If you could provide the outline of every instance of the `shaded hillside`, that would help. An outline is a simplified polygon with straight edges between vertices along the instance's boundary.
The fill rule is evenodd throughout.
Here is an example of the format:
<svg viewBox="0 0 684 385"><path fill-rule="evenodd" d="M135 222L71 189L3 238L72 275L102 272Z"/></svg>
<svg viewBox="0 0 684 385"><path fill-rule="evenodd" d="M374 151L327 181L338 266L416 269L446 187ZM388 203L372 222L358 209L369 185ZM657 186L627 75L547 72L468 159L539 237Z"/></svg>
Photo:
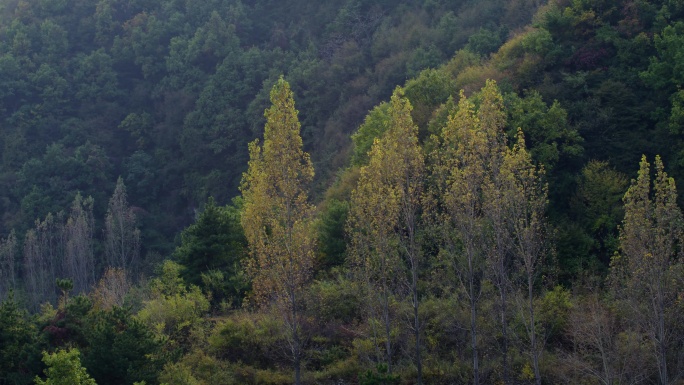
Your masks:
<svg viewBox="0 0 684 385"><path fill-rule="evenodd" d="M179 1L92 1L68 0L53 2L2 0L0 30L0 143L2 150L0 181L1 232L7 235L13 227L21 234L38 218L67 209L78 191L95 199L95 213L101 217L118 175L123 178L133 205L140 208L145 248L167 253L174 235L190 220L209 195L224 203L237 194L237 186L247 163L247 144L261 132L268 91L278 75L286 74L298 96L305 143L318 167L319 186L325 186L332 170L345 163L350 136L372 106L388 96L393 87L425 68L441 65L476 32L483 37L476 46L483 54L496 48L510 32L528 22L535 8L531 2L480 1L406 2L334 1L326 3L222 0L194 3Z"/></svg>

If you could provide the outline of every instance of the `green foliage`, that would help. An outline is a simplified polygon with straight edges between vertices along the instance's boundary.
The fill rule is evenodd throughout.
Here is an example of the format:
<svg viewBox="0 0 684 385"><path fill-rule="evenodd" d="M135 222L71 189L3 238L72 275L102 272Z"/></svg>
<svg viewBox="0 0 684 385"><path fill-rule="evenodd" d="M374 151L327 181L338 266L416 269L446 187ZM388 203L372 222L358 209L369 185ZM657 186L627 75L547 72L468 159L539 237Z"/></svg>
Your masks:
<svg viewBox="0 0 684 385"><path fill-rule="evenodd" d="M609 231L615 229L623 214L621 202L623 193L627 186L627 177L609 167L607 162L591 161L583 168L577 192L577 204L584 206L581 211L582 221L593 231Z"/></svg>
<svg viewBox="0 0 684 385"><path fill-rule="evenodd" d="M594 160L587 163L583 169L579 178L576 190L570 201L570 220L560 226L559 237L559 243L557 249L561 277L563 281L588 273L606 275L611 258L618 248L618 226L624 215L622 204L622 197L628 186L628 178L623 174L613 169L608 163Z"/></svg>
<svg viewBox="0 0 684 385"><path fill-rule="evenodd" d="M407 77L413 78L419 75L422 70L426 69L437 68L440 64L444 62L444 56L436 46L431 44L427 48L419 47L415 50L409 59L406 64L407 72Z"/></svg>
<svg viewBox="0 0 684 385"><path fill-rule="evenodd" d="M130 113L122 120L118 127L130 133L131 137L135 140L138 147L142 149L147 146L147 141L149 141L150 131L153 125L152 116L148 113L145 112L140 114L136 113Z"/></svg>
<svg viewBox="0 0 684 385"><path fill-rule="evenodd" d="M555 286L552 290L545 292L539 303L539 321L545 331L547 338L561 338L566 331L567 324L569 320L569 314L573 307L573 305L570 291L560 286Z"/></svg>
<svg viewBox="0 0 684 385"><path fill-rule="evenodd" d="M213 303L217 304L225 301L235 307L239 306L248 287L241 262L246 255L246 240L240 222L240 214L239 201L233 206L218 207L211 197L195 222L184 230L181 234L181 245L175 249L173 256L184 268L181 275L187 283L199 286L211 292Z"/></svg>
<svg viewBox="0 0 684 385"><path fill-rule="evenodd" d="M553 49L554 49L553 38L550 32L545 29L535 29L523 35L522 45L525 50L543 57L550 54Z"/></svg>
<svg viewBox="0 0 684 385"><path fill-rule="evenodd" d="M359 376L359 385L396 385L400 384L400 379L399 375L388 373L387 365L382 364L378 364L376 371L368 370L364 374Z"/></svg>
<svg viewBox="0 0 684 385"><path fill-rule="evenodd" d="M684 22L679 21L670 25L666 26L660 34L654 36L654 42L658 55L651 58L648 70L641 73L642 77L649 86L658 89L666 89L672 91L674 87L680 86L684 84L684 69L681 64L684 59Z"/></svg>
<svg viewBox="0 0 684 385"><path fill-rule="evenodd" d="M425 130L434 110L446 101L455 92L453 80L444 69L436 70L429 69L421 72L419 76L406 82L405 89L405 94L413 106L412 117L414 121L420 130L419 134L420 138L425 137Z"/></svg>
<svg viewBox="0 0 684 385"><path fill-rule="evenodd" d="M199 385L202 383L192 374L191 369L181 363L173 363L165 366L164 370L160 377L160 380L163 381L163 384L174 385Z"/></svg>
<svg viewBox="0 0 684 385"><path fill-rule="evenodd" d="M148 207L152 206L158 197L160 187L157 179L159 171L159 166L154 158L147 152L139 150L126 159L123 164L125 177L124 183L130 196L135 198L135 202Z"/></svg>
<svg viewBox="0 0 684 385"><path fill-rule="evenodd" d="M43 352L43 361L48 367L45 371L46 379L44 380L38 377L35 378L36 385L97 385L94 379L90 377L85 368L81 366L79 350L74 348L69 350L59 350L54 353Z"/></svg>
<svg viewBox="0 0 684 385"><path fill-rule="evenodd" d="M270 89L284 72L299 100L302 144L317 167L314 201L318 200L337 171L351 157L352 167L340 173L339 183L327 191L316 224L318 280L304 290L301 320L311 334L302 356L306 383L396 383L381 370L365 372L385 340L372 334L379 318L363 312L363 295L348 280L347 240L343 234L351 195L374 142L386 135L391 117L386 98L402 82L425 154L440 144L436 135L458 109L452 95L462 88L478 105L478 90L493 78L504 91L510 144L522 127L534 161L548 170L556 263L533 289L559 281L574 292L558 287L533 299L539 310L536 326L553 347L544 352L541 370L546 382L595 382L577 374L588 370L572 356L578 347L566 339L573 323L597 322L591 314L569 315L585 282L602 278L618 245L618 225L624 213L620 199L627 186L626 173L641 153L662 153L672 176L684 176L684 70L684 7L676 1L551 1L538 9L539 1L336 1L311 4L300 1L215 1L193 4L181 1L19 0L0 4L0 234L21 233L50 212L66 212L75 195L94 196L96 221L100 223L115 176L121 174L143 229L142 239L150 265L168 255L181 264L165 262L160 275L130 298L142 308L138 315L120 308L96 310L86 297L71 298L57 309L48 307L34 320L11 298L0 306L0 383L27 384L40 369L37 352L59 346L79 347L84 366L100 384L142 382L177 384L289 383L284 335L276 320L245 303L246 311L235 311L248 291L242 264L245 241L240 226L239 203L223 206L236 192L248 159L247 144L262 128ZM467 343L467 316L451 287L442 284L446 269L429 232L420 313L424 318L424 378L428 384L471 382ZM649 313L643 286L649 279L624 280L635 294L607 304L617 317L606 332L618 358L646 381L656 381L653 342L637 321ZM479 316L483 383L505 383L499 360L503 342L490 282L485 279ZM528 379L536 377L525 349L525 319L511 325L519 338L508 347L512 376ZM414 375L406 351L411 339L404 323L394 322L389 337L396 344L392 371L407 379ZM672 341L681 341L681 302L669 293L665 325L672 325ZM387 309L400 320L407 307L400 291ZM648 258L640 268L626 269L628 279L655 267ZM682 267L672 267L663 285L679 280ZM613 258L614 267L634 262L622 255ZM184 227L177 249L170 240ZM600 352L591 347L591 361L600 362ZM102 247L96 240L93 251L101 258ZM33 294L18 287L19 299ZM30 270L17 265L23 279ZM532 26L524 26L538 8Z"/></svg>
<svg viewBox="0 0 684 385"><path fill-rule="evenodd" d="M68 293L72 290L73 290L74 285L73 280L69 279L63 279L57 278L56 281L56 285L60 290L62 293L62 297L60 301L62 306L66 307L68 303Z"/></svg>
<svg viewBox="0 0 684 385"><path fill-rule="evenodd" d="M671 132L677 134L681 134L684 127L684 91L678 90L672 97L672 108L669 120L669 128Z"/></svg>
<svg viewBox="0 0 684 385"><path fill-rule="evenodd" d="M335 266L339 266L345 261L347 249L347 241L345 235L345 226L347 219L349 210L349 206L347 202L332 199L328 201L324 211L320 214L320 218L317 223L319 251L321 255L318 260L321 268L327 270Z"/></svg>
<svg viewBox="0 0 684 385"><path fill-rule="evenodd" d="M55 213L70 207L70 202L79 190L85 196L93 196L96 201L106 201L102 192L93 187L98 186L107 186L106 173L110 171L110 164L102 148L89 142L72 151L59 144L50 145L41 159L35 158L25 162L21 170L19 182L15 188L18 195L23 197L21 206L25 217L33 220L44 216L49 212Z"/></svg>
<svg viewBox="0 0 684 385"><path fill-rule="evenodd" d="M37 329L25 310L21 309L14 298L14 294L10 292L9 296L0 303L0 381L5 381L12 384L27 384L31 382L33 374L38 372L37 368L39 359L38 336Z"/></svg>
<svg viewBox="0 0 684 385"><path fill-rule="evenodd" d="M575 129L569 125L566 110L562 108L559 102L555 101L549 106L542 100L542 96L538 92L532 91L521 97L514 94L506 94L507 110L509 114L508 125L509 134L512 138L516 133L518 128L523 128L533 159L544 166L548 170L552 170L560 162L567 163L575 161L583 155L583 139Z"/></svg>
<svg viewBox="0 0 684 385"><path fill-rule="evenodd" d="M669 335L679 328L682 321L681 312L678 306L681 301L681 293L684 283L676 277L682 274L681 246L684 241L683 213L677 203L677 194L674 179L668 176L664 169L664 165L659 155L655 157L655 178L652 178L650 165L644 155L641 160L637 178L633 180L623 199L624 203L625 216L620 229L620 248L611 261L611 281L613 293L625 302L630 319L642 326L654 347L653 357L657 365L659 381L666 384L669 380L668 367L672 368L673 362L668 352L679 349L679 344L672 345Z"/></svg>
<svg viewBox="0 0 684 385"><path fill-rule="evenodd" d="M357 283L349 280L338 273L337 277L322 281L318 281L311 285L308 302L309 302L308 308L313 317L323 323L333 323L352 324L356 321L362 319L362 306L361 289Z"/></svg>
<svg viewBox="0 0 684 385"><path fill-rule="evenodd" d="M205 384L228 385L239 384L234 378L234 370L224 361L218 359L201 351L196 350L183 357L181 361L167 364L160 374L160 382L169 385Z"/></svg>
<svg viewBox="0 0 684 385"><path fill-rule="evenodd" d="M388 111L389 107L389 103L383 103L372 109L366 117L364 122L359 128L357 132L352 135L352 140L354 144L354 148L351 160L352 165L359 166L367 164L368 160L368 154L375 139L381 137L384 132L388 129L389 119Z"/></svg>
<svg viewBox="0 0 684 385"><path fill-rule="evenodd" d="M88 318L88 328L85 332L88 347L83 350L83 363L91 375L101 385L107 385L122 384L131 385L136 381L143 381L151 384L155 383L156 378L163 362L160 356L161 344L150 328L137 319L127 309L115 307L108 311L93 311Z"/></svg>
<svg viewBox="0 0 684 385"><path fill-rule="evenodd" d="M503 43L508 31L504 28L494 29L480 28L480 30L469 36L466 48L472 52L482 55L487 55L497 50Z"/></svg>
<svg viewBox="0 0 684 385"><path fill-rule="evenodd" d="M227 361L257 367L267 367L270 360L274 360L278 357L275 353L284 337L281 329L276 318L268 314L252 314L237 312L230 317L216 324L208 338L208 351L215 356Z"/></svg>
<svg viewBox="0 0 684 385"><path fill-rule="evenodd" d="M181 277L182 267L174 262L167 260L162 264L160 277L150 280L151 299L144 301L144 307L136 314L136 319L140 321L155 332L157 336L166 339L167 347L187 347L190 329L199 323L202 316L208 311L210 306L209 302L198 287L194 285L187 286Z"/></svg>
<svg viewBox="0 0 684 385"><path fill-rule="evenodd" d="M361 123L367 111L387 97L398 84L428 68L436 68L467 43L468 36L484 25L504 25L500 31L517 29L529 20L535 5L520 13L520 6L508 6L501 0L471 3L435 1L419 2L370 2L338 1L308 5L300 1L283 2L218 0L191 7L181 1L103 1L61 0L52 2L20 0L3 4L0 16L0 133L2 187L0 196L5 212L2 233L14 226L21 231L48 212L65 211L76 192L95 197L95 213L105 211L106 199L97 192L108 191L119 173L124 178L133 204L148 213L142 233L149 251L166 254L178 229L192 222L192 210L213 195L221 205L237 194L240 179L248 158L246 145L263 125L262 113L268 102L268 92L280 73L287 75L305 113L301 116L304 142L319 170L318 191L322 191L336 168L344 163L351 144L347 136ZM98 171L67 162L77 149L87 143L101 148L101 155L86 166L103 166ZM46 160L42 153L52 146L61 146L62 159ZM523 17L507 17L503 9L510 9ZM87 184L73 183L81 177L90 179Z"/></svg>

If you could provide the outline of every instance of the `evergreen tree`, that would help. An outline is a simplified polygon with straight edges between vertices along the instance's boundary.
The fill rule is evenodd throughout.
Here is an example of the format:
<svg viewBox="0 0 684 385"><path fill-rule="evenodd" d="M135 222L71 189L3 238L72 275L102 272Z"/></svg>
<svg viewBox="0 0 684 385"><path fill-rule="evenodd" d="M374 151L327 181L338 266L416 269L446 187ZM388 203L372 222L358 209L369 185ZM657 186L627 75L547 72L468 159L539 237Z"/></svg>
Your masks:
<svg viewBox="0 0 684 385"><path fill-rule="evenodd" d="M39 362L40 354L37 341L38 332L27 311L20 308L11 291L8 296L0 305L0 384L28 384L33 376L29 374L39 372L35 367Z"/></svg>
<svg viewBox="0 0 684 385"><path fill-rule="evenodd" d="M246 252L246 242L243 230L240 224L240 215L239 208L234 206L221 207L216 205L215 200L211 197L195 222L184 230L181 235L181 245L174 251L174 257L184 266L183 277L188 283L200 286L205 286L210 282L204 282L211 277L215 277L219 274L225 276L223 282L213 282L212 301L218 301L227 299L235 305L239 305L247 285L241 264Z"/></svg>

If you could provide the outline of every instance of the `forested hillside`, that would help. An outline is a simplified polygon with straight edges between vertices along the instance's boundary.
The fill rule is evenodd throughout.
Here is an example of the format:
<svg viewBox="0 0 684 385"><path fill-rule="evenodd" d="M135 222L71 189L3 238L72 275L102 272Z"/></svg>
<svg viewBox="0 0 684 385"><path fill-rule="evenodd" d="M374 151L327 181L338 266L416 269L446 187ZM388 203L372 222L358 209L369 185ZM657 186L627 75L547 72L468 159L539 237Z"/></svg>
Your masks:
<svg viewBox="0 0 684 385"><path fill-rule="evenodd" d="M14 228L22 235L38 219L68 209L77 192L94 198L95 215L101 220L118 176L123 178L132 204L142 210L144 249L167 254L175 234L192 219L210 195L223 204L238 194L237 188L247 163L247 144L262 131L269 90L279 75L285 74L298 95L305 143L319 168L319 191L326 187L335 169L345 164L350 136L371 107L389 96L392 89L423 69L440 65L466 44L472 34L479 31L484 39L477 47L483 54L495 49L510 32L530 21L535 6L524 1L511 3L502 1L462 2L329 1L319 5L302 2L221 0L197 3L178 1L60 1L54 2L2 0L0 53L2 145L2 221L0 229L6 236Z"/></svg>
<svg viewBox="0 0 684 385"><path fill-rule="evenodd" d="M0 211L0 384L467 384L677 384L684 380L684 224L675 180L684 180L683 117L684 4L670 0L333 1L314 3L292 1L0 0Z"/></svg>

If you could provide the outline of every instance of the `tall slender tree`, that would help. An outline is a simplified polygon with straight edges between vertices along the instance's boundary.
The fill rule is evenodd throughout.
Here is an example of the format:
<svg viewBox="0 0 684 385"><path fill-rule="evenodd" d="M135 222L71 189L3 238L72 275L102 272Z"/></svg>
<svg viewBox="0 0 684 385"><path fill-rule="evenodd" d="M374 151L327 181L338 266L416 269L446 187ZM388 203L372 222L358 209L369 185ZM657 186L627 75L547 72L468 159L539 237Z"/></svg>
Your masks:
<svg viewBox="0 0 684 385"><path fill-rule="evenodd" d="M456 113L449 118L442 132L442 145L439 156L443 163L438 168L444 182L439 193L443 208L445 254L454 269L460 291L467 301L470 312L470 329L474 385L480 384L478 329L478 318L479 302L486 273L488 257L500 258L500 255L489 255L494 251L501 251L505 249L503 233L491 232L489 220L502 220L492 216L502 214L494 211L487 199L495 199L494 188L505 153L506 145L504 132L505 116L502 97L494 81L488 81L480 94L480 106L475 112L475 106L462 92Z"/></svg>
<svg viewBox="0 0 684 385"><path fill-rule="evenodd" d="M477 327L477 314L484 264L484 256L481 249L483 232L481 213L482 209L481 195L478 190L483 183L485 176L486 138L480 130L479 122L475 114L473 104L461 93L458 112L450 118L443 131L445 158L447 162L446 186L442 196L446 222L450 225L445 227L447 254L456 274L460 286L469 306L470 312L470 330L473 370L473 384L478 385L480 380Z"/></svg>
<svg viewBox="0 0 684 385"><path fill-rule="evenodd" d="M527 151L522 131L518 129L517 141L511 150L507 152L502 164L501 177L505 186L503 191L506 210L506 218L511 227L513 240L512 245L515 271L511 273L511 281L519 299L520 314L523 319L527 333L530 357L534 371L535 383L541 385L541 375L539 369L539 362L543 345L540 341L537 328L537 312L535 299L544 258L548 251L546 238L548 230L545 215L548 199L548 185L543 181L544 169L533 164L530 153Z"/></svg>
<svg viewBox="0 0 684 385"><path fill-rule="evenodd" d="M17 239L14 231L12 231L6 239L0 239L0 302L8 292L16 288L17 280L16 281L17 273L15 263L17 252Z"/></svg>
<svg viewBox="0 0 684 385"><path fill-rule="evenodd" d="M510 283L512 239L512 227L506 215L507 206L504 198L508 187L504 180L505 176L502 170L507 155L512 150L508 147L506 136L503 131L506 120L506 113L503 106L502 96L493 81L488 81L482 92L482 102L478 111L478 116L482 130L487 138L488 148L488 171L485 176L482 187L482 215L485 221L485 230L484 255L486 260L484 276L494 284L498 291L497 316L501 330L500 347L501 354L502 380L504 384L510 383L510 379L508 359L509 340L508 325L508 300L511 287Z"/></svg>
<svg viewBox="0 0 684 385"><path fill-rule="evenodd" d="M61 276L63 269L62 265L65 245L64 234L64 228L61 214L57 216L49 213L43 221L37 220L34 229L29 229L25 236L23 253L24 261L25 284L29 297L30 307L35 310L42 303L46 301L56 303L56 294L55 279Z"/></svg>
<svg viewBox="0 0 684 385"><path fill-rule="evenodd" d="M105 251L107 262L110 267L116 267L124 269L130 273L134 267L138 265L139 261L140 241L140 232L137 228L135 222L135 216L127 200L126 188L124 184L123 179L119 177L113 194L109 201L108 210L105 219L105 227L104 231L105 245Z"/></svg>
<svg viewBox="0 0 684 385"><path fill-rule="evenodd" d="M263 147L256 140L249 145L250 158L248 170L243 176L241 187L244 203L241 221L249 246L251 256L249 271L252 276L254 294L261 303L274 305L283 319L293 361L295 384L301 384L301 370L303 335L302 298L304 289L311 276L312 264L314 259L315 237L312 231L313 207L308 201L308 188L315 173L308 154L303 151L298 118L289 84L281 77L271 91L270 97L272 105L265 113L266 120Z"/></svg>
<svg viewBox="0 0 684 385"><path fill-rule="evenodd" d="M653 356L657 365L660 384L666 385L670 383L672 375L670 366L672 350L678 348L672 344L681 343L683 337L674 333L683 318L676 302L681 301L683 268L682 253L683 231L682 213L676 202L677 194L674 179L667 176L660 156L655 157L655 179L651 187L650 165L642 155L637 179L633 180L623 200L625 205L625 215L620 231L620 251L611 261L611 276L613 286L619 297L624 300L630 313L630 319L636 322L636 326L649 337L653 348Z"/></svg>
<svg viewBox="0 0 684 385"><path fill-rule="evenodd" d="M93 207L94 200L90 197L83 199L79 193L75 198L72 206L71 213L64 228L66 240L65 257L64 276L72 279L74 287L73 288L77 294L85 292L91 288L95 281L93 239L94 228Z"/></svg>
<svg viewBox="0 0 684 385"><path fill-rule="evenodd" d="M385 349L386 361L390 370L392 353L391 338L391 325L389 304L399 281L405 274L412 309L411 326L414 338L414 358L417 370L417 383L422 384L421 335L421 321L419 315L419 299L418 286L423 254L418 239L422 210L422 200L425 169L424 158L418 140L418 129L411 119L411 105L403 95L403 90L397 88L392 96L388 111L388 127L382 138L375 141L369 153L369 164L361 169L361 174L357 187L352 194L351 212L349 226L352 236L352 259L361 272L368 287L370 308L379 309L385 328ZM404 265L398 257L403 257Z"/></svg>

